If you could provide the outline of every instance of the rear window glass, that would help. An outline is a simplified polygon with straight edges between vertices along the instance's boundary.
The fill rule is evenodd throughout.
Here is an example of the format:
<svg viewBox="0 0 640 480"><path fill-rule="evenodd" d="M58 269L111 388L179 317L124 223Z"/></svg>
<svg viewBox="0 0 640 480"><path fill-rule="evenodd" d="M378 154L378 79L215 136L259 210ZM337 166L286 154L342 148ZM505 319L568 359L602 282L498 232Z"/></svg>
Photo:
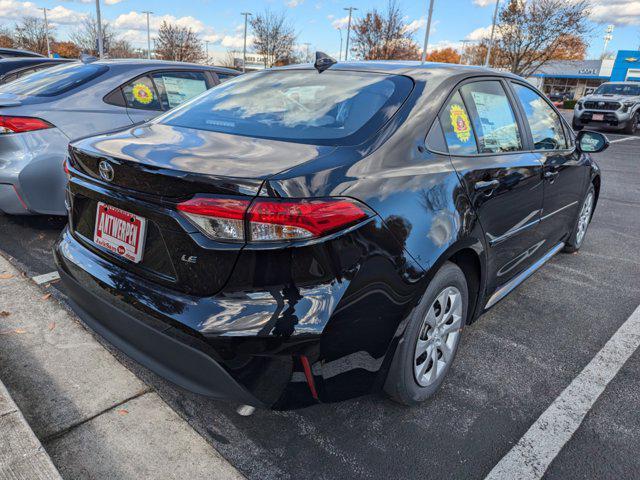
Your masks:
<svg viewBox="0 0 640 480"><path fill-rule="evenodd" d="M37 72L19 79L0 88L0 91L20 95L46 97L55 96L76 88L101 75L107 71L108 67L102 65L75 63L53 67Z"/></svg>
<svg viewBox="0 0 640 480"><path fill-rule="evenodd" d="M158 119L159 123L183 127L227 133L308 143L327 144L338 144L349 141L358 143L382 126L397 110L412 89L413 83L408 77L372 73L337 71L326 71L321 74L314 70L288 70L244 75L224 83Z"/></svg>

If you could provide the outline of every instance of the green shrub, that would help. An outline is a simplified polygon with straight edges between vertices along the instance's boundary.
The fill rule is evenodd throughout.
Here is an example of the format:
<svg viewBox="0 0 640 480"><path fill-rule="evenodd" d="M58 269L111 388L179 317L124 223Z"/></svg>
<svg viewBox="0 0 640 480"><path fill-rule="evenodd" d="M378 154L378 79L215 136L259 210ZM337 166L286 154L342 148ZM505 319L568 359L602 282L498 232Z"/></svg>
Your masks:
<svg viewBox="0 0 640 480"><path fill-rule="evenodd" d="M574 109L575 106L577 102L576 100L565 100L563 104L563 108L566 109Z"/></svg>

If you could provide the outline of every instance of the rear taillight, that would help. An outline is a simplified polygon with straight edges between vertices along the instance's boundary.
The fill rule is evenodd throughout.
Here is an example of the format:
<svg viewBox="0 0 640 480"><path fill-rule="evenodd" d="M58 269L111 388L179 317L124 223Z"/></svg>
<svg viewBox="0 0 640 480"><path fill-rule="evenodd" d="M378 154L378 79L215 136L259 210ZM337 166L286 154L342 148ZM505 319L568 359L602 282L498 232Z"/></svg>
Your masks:
<svg viewBox="0 0 640 480"><path fill-rule="evenodd" d="M210 238L225 241L236 241L263 242L304 240L322 237L345 229L373 216L373 212L359 202L352 199L342 198L307 199L266 199L260 198L253 201L241 199L198 197L179 204L177 208Z"/></svg>
<svg viewBox="0 0 640 480"><path fill-rule="evenodd" d="M47 121L34 117L28 117L8 116L0 115L0 134L20 133L25 132L41 130L51 128L54 126Z"/></svg>

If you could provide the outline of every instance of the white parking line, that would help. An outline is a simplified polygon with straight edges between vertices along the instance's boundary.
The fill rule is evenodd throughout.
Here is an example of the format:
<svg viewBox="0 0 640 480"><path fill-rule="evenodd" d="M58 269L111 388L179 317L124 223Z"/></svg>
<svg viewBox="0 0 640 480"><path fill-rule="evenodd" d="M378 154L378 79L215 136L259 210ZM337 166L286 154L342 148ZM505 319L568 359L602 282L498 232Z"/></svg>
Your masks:
<svg viewBox="0 0 640 480"><path fill-rule="evenodd" d="M564 445L568 442L598 398L635 350L640 346L640 305L582 371L545 411L518 442L489 473L485 480L528 480L541 479L547 469Z"/></svg>
<svg viewBox="0 0 640 480"><path fill-rule="evenodd" d="M60 279L59 273L56 271L37 276L32 277L32 279L35 283L39 285L50 282Z"/></svg>
<svg viewBox="0 0 640 480"><path fill-rule="evenodd" d="M630 136L632 137L627 137L619 139L611 140L610 143L615 143L620 142L637 139L640 139L640 137Z"/></svg>

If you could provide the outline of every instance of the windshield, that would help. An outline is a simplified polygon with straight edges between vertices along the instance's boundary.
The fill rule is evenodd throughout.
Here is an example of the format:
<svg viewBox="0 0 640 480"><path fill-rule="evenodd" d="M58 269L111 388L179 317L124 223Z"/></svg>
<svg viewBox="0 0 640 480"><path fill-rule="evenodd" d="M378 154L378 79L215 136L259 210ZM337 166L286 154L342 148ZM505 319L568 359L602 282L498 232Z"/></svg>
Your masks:
<svg viewBox="0 0 640 480"><path fill-rule="evenodd" d="M77 87L106 72L108 67L101 65L75 63L71 63L45 69L23 77L0 87L0 92L18 95L45 97L55 96Z"/></svg>
<svg viewBox="0 0 640 480"><path fill-rule="evenodd" d="M604 84L597 88L597 89L594 93L597 95L604 95L608 94L615 95L640 96L640 85L626 84L620 84L610 83L608 84Z"/></svg>
<svg viewBox="0 0 640 480"><path fill-rule="evenodd" d="M240 76L212 89L188 103L156 119L161 124L257 137L279 139L304 143L335 144L348 140L358 143L382 126L397 110L412 89L413 83L408 77L361 72L300 70L281 70Z"/></svg>

